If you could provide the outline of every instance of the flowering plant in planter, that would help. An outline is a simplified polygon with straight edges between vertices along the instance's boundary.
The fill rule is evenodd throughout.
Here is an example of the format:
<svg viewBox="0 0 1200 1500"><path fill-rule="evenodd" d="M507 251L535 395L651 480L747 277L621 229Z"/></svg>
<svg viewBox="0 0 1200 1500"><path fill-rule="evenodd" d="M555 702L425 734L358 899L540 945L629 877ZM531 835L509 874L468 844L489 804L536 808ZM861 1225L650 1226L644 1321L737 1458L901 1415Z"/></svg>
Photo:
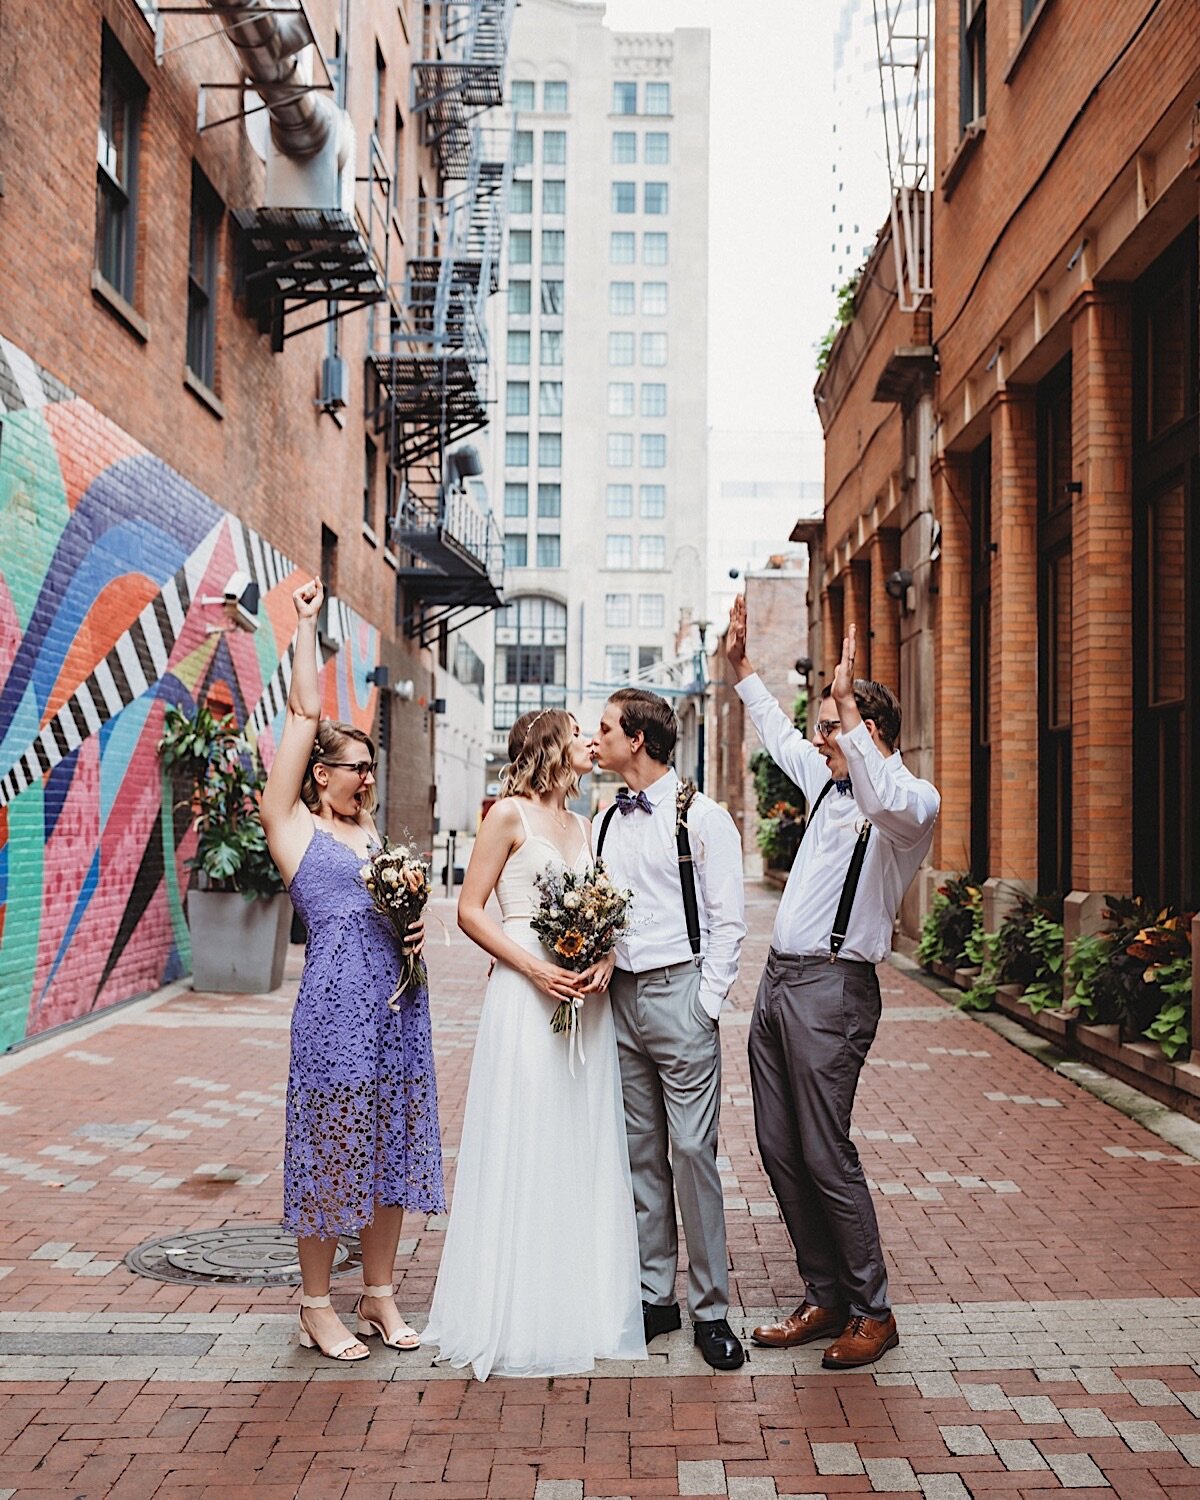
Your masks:
<svg viewBox="0 0 1200 1500"><path fill-rule="evenodd" d="M929 912L925 919L916 955L919 963L927 968L939 962L955 967L981 960L980 943L982 935L982 893L980 885L966 874L951 877L938 888Z"/></svg>
<svg viewBox="0 0 1200 1500"><path fill-rule="evenodd" d="M1061 895L1028 895L1022 892L1016 896L1016 903L995 933L983 934L980 945L983 953L981 975L959 1002L964 1008L982 1010L989 1008L1000 985L1015 984L1023 988L1022 1002L1034 1013L1063 1004L1063 936Z"/></svg>

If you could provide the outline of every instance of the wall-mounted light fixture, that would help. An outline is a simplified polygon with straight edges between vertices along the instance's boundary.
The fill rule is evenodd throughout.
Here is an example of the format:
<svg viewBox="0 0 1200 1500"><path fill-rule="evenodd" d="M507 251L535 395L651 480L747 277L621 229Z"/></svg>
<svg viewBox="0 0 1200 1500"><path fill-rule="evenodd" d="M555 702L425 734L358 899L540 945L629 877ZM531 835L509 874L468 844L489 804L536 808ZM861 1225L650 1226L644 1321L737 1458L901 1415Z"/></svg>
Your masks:
<svg viewBox="0 0 1200 1500"><path fill-rule="evenodd" d="M1087 237L1083 237L1080 241L1072 253L1065 268L1069 271L1073 270L1079 262L1088 243Z"/></svg>
<svg viewBox="0 0 1200 1500"><path fill-rule="evenodd" d="M813 659L808 656L802 656L796 660L794 666L795 670L802 678L806 678L811 673L813 666Z"/></svg>
<svg viewBox="0 0 1200 1500"><path fill-rule="evenodd" d="M885 581L885 589L888 596L898 600L903 600L913 583L913 575L911 570L907 568L900 568L891 573Z"/></svg>

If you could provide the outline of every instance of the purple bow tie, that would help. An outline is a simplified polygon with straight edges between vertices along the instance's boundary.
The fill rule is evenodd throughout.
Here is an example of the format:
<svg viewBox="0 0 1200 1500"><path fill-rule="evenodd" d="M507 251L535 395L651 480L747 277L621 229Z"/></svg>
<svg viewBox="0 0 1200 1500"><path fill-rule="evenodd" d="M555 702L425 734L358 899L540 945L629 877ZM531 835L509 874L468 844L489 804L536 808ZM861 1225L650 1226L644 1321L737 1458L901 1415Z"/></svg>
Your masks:
<svg viewBox="0 0 1200 1500"><path fill-rule="evenodd" d="M649 813L653 811L652 805L644 791L639 791L636 796L626 789L622 789L616 793L616 803L622 815L628 815L636 809Z"/></svg>

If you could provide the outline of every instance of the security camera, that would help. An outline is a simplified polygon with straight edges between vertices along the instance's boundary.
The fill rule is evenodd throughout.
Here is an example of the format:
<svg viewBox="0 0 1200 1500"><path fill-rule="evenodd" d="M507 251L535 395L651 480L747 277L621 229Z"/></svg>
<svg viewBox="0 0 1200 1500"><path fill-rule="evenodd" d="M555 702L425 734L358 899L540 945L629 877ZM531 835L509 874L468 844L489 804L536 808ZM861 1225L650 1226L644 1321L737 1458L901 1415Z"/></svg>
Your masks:
<svg viewBox="0 0 1200 1500"><path fill-rule="evenodd" d="M257 631L259 624L258 613L260 598L259 584L244 571L239 570L232 574L222 590L224 611L235 627L250 632Z"/></svg>

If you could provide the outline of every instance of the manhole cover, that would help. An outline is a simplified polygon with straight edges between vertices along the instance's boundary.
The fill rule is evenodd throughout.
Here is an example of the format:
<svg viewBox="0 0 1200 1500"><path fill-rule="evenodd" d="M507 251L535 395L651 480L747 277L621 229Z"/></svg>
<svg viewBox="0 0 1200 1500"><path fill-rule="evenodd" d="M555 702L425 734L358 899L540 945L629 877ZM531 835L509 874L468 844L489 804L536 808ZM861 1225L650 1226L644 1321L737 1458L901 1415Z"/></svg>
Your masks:
<svg viewBox="0 0 1200 1500"><path fill-rule="evenodd" d="M150 1240L130 1251L125 1258L126 1265L137 1274L166 1282L229 1285L277 1285L300 1284L295 1237L277 1224L250 1223L170 1235ZM359 1269L362 1260L357 1236L347 1236L339 1240L334 1258L333 1275L344 1274Z"/></svg>

